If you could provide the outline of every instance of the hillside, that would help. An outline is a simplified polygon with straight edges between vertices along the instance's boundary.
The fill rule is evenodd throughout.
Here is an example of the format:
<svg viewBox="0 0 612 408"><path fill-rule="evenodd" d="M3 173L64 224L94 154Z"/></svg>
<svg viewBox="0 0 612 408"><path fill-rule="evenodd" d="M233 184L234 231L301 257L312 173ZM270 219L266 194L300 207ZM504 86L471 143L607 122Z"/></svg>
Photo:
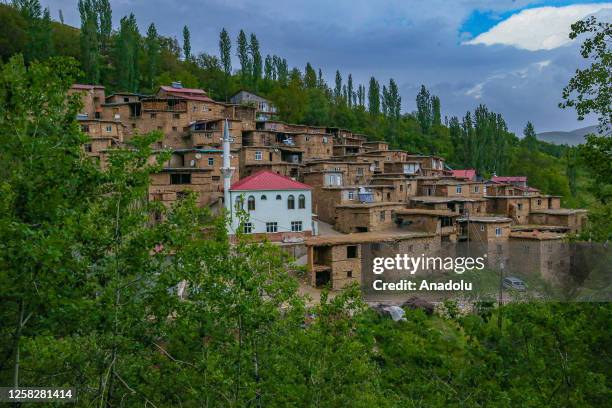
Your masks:
<svg viewBox="0 0 612 408"><path fill-rule="evenodd" d="M591 133L598 133L597 126L593 125L573 130L574 131L555 131L538 133L536 137L540 140L560 145L561 144L565 144L571 146L573 146L584 143L584 136Z"/></svg>

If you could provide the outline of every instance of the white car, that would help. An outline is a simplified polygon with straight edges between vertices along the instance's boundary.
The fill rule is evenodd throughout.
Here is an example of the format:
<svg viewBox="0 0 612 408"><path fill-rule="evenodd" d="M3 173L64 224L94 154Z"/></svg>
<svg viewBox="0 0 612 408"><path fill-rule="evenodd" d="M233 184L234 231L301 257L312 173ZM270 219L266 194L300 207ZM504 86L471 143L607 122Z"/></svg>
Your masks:
<svg viewBox="0 0 612 408"><path fill-rule="evenodd" d="M515 277L507 277L503 279L502 283L505 288L520 291L524 291L526 290L526 286L524 282L520 279Z"/></svg>

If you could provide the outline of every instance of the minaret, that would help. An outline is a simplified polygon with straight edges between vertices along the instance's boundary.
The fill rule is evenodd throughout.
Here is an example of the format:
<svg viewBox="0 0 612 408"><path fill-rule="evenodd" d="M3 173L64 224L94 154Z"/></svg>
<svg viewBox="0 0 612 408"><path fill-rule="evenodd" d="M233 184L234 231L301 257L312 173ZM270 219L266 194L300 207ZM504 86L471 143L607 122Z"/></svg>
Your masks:
<svg viewBox="0 0 612 408"><path fill-rule="evenodd" d="M234 170L231 166L230 155L230 148L231 138L230 138L228 121L229 120L225 119L223 135L223 166L221 169L224 179L224 205L226 210L228 214L231 214L230 189L231 185L231 180Z"/></svg>

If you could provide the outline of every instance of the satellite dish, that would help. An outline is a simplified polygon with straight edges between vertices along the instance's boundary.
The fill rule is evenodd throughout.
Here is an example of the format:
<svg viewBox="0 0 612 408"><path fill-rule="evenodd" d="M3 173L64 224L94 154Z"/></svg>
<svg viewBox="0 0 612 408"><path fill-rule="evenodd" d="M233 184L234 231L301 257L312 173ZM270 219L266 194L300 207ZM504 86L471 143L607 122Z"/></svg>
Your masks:
<svg viewBox="0 0 612 408"><path fill-rule="evenodd" d="M199 160L203 157L202 156L200 153L196 153L195 156L196 159Z"/></svg>

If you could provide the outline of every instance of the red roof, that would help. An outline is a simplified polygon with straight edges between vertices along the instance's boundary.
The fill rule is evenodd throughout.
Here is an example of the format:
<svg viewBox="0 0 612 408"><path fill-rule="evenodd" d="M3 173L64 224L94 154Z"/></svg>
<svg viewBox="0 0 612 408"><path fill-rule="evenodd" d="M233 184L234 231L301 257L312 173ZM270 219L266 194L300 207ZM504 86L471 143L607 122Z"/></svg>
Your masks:
<svg viewBox="0 0 612 408"><path fill-rule="evenodd" d="M527 177L525 176L493 176L491 180L495 182L507 183L518 182L527 182Z"/></svg>
<svg viewBox="0 0 612 408"><path fill-rule="evenodd" d="M462 170L452 170L452 176L456 178L459 178L471 180L475 178L476 174L476 170L474 169L466 169Z"/></svg>
<svg viewBox="0 0 612 408"><path fill-rule="evenodd" d="M312 188L305 184L295 181L289 177L283 176L267 170L263 170L240 180L229 189L232 191L246 191L269 190L309 190Z"/></svg>

